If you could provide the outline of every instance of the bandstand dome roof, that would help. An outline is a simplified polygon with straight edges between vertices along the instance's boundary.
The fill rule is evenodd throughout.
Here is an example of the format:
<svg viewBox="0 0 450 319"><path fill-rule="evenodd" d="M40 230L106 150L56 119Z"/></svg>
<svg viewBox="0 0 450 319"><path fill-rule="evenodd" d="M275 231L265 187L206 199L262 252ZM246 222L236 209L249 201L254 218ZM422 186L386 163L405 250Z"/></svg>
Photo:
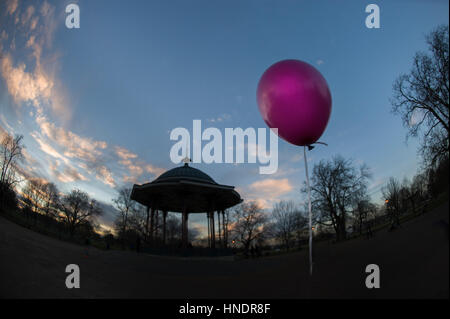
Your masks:
<svg viewBox="0 0 450 319"><path fill-rule="evenodd" d="M198 169L192 167L186 164L185 165L171 169L165 172L151 183L158 183L170 181L174 181L182 179L187 179L194 180L205 183L218 184L207 174Z"/></svg>
<svg viewBox="0 0 450 319"><path fill-rule="evenodd" d="M130 198L146 206L165 211L178 212L182 212L185 210L190 213L196 213L220 210L224 210L241 202L242 200L239 193L234 190L234 186L223 185L219 184L215 181L207 174L198 169L191 167L186 163L182 166L168 170L151 182L140 185L134 184Z"/></svg>

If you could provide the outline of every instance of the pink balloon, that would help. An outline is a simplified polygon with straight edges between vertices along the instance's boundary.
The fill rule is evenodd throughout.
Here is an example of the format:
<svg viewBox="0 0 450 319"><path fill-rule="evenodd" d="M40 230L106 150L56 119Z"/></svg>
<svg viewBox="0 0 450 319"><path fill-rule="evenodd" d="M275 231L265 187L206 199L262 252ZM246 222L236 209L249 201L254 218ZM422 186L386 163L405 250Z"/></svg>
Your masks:
<svg viewBox="0 0 450 319"><path fill-rule="evenodd" d="M267 125L271 128L278 128L278 135L285 140L295 145L302 146L312 144L318 140L323 133L327 125L331 112L331 107L332 103L331 94L326 81L319 71L309 64L298 60L284 60L274 64L267 69L262 76L259 82L257 90L257 100L260 112Z"/></svg>

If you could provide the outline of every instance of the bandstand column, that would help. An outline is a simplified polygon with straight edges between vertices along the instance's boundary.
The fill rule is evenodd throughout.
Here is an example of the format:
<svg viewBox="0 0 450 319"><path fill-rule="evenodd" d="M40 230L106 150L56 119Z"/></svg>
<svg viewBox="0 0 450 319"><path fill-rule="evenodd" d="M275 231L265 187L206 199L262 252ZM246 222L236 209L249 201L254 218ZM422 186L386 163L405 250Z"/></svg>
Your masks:
<svg viewBox="0 0 450 319"><path fill-rule="evenodd" d="M153 244L154 227L154 220L155 208L153 207L151 207L150 222L150 240Z"/></svg>
<svg viewBox="0 0 450 319"><path fill-rule="evenodd" d="M148 205L146 208L146 223L145 227L146 233L145 232L146 239L148 239L149 229L149 219L150 215L149 210L150 212L150 208Z"/></svg>
<svg viewBox="0 0 450 319"><path fill-rule="evenodd" d="M206 213L207 217L207 223L208 239L208 248L211 248L211 240L210 223L210 213L208 212Z"/></svg>
<svg viewBox="0 0 450 319"><path fill-rule="evenodd" d="M188 221L188 213L186 207L185 207L182 214L182 244L183 248L187 248L188 240L188 225L187 227Z"/></svg>
<svg viewBox="0 0 450 319"><path fill-rule="evenodd" d="M220 247L223 247L221 232L221 228L220 215L220 211L217 211L218 221L218 235L219 243Z"/></svg>
<svg viewBox="0 0 450 319"><path fill-rule="evenodd" d="M221 211L222 215L222 224L223 236L224 248L227 248L228 241L227 226L225 223L225 211L223 210Z"/></svg>
<svg viewBox="0 0 450 319"><path fill-rule="evenodd" d="M165 246L166 242L166 225L167 211L163 211L163 243Z"/></svg>
<svg viewBox="0 0 450 319"><path fill-rule="evenodd" d="M215 248L215 231L214 212L213 210L210 214L211 218L210 217L211 223L211 248Z"/></svg>
<svg viewBox="0 0 450 319"><path fill-rule="evenodd" d="M159 210L156 210L155 215L155 225L154 230L155 234L154 235L156 240L158 240L158 236L159 220Z"/></svg>

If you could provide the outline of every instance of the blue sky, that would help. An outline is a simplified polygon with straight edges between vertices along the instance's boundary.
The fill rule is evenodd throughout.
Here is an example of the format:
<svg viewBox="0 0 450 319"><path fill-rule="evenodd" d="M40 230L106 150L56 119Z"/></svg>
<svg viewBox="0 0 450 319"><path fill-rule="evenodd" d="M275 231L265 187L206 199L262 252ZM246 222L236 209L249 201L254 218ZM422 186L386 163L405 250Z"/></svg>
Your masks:
<svg viewBox="0 0 450 319"><path fill-rule="evenodd" d="M448 1L377 1L381 11L381 29L365 28L365 6L372 2L356 1L126 1L25 1L8 0L0 2L0 123L2 132L23 134L26 147L24 174L54 181L63 192L77 186L102 202L110 204L118 186L151 181L162 172L175 166L170 161L169 152L174 142L169 139L169 131L179 126L191 129L193 119L201 119L204 127L266 127L258 111L256 100L256 86L261 75L271 64L284 59L299 59L314 65L323 75L329 84L333 100L331 119L321 140L328 143L329 147L318 147L309 153L311 165L338 154L367 164L373 172L370 188L374 201L380 201L380 186L392 175L400 179L413 176L418 170L417 140L405 141L406 129L402 127L400 118L391 114L392 83L399 74L409 72L415 51L426 49L424 36L440 24L448 24ZM303 200L300 190L305 178L302 150L279 139L279 171L273 175L258 175L258 164L194 164L220 183L234 185L245 199L259 200L267 209L279 199ZM65 6L76 2L80 7L81 29L65 28ZM112 216L108 215L101 220L106 224L110 223ZM205 216L191 219L192 224L198 222Z"/></svg>

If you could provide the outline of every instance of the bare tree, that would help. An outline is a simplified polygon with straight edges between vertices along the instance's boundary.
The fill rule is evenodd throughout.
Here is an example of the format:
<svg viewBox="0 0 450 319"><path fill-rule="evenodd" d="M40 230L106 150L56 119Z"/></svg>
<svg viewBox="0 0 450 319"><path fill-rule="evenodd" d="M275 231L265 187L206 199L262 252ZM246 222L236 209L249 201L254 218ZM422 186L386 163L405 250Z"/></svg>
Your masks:
<svg viewBox="0 0 450 319"><path fill-rule="evenodd" d="M293 246L296 236L296 232L299 227L299 223L301 220L301 215L299 211L296 207L293 201L280 201L275 204L272 210L272 215L273 223L272 228L273 234L278 240L282 242L284 247L288 249Z"/></svg>
<svg viewBox="0 0 450 319"><path fill-rule="evenodd" d="M263 212L261 207L255 202L250 202L248 203L242 203L235 208L233 212L233 222L231 226L234 240L235 240L243 245L245 251L248 252L250 247L253 242L265 236L267 231L268 216Z"/></svg>
<svg viewBox="0 0 450 319"><path fill-rule="evenodd" d="M223 238L224 248L227 248L229 245L230 221L230 217L232 210L229 208L223 211L223 226L222 224L223 232Z"/></svg>
<svg viewBox="0 0 450 319"><path fill-rule="evenodd" d="M447 159L447 161L443 161L438 164L435 168L429 168L426 173L428 182L427 189L430 196L434 198L443 192L448 192L449 186L449 180L448 178L450 169L450 163Z"/></svg>
<svg viewBox="0 0 450 319"><path fill-rule="evenodd" d="M43 188L43 184L41 180L37 178L27 180L26 185L23 190L23 195L25 202L29 207L33 213L35 223L36 223L37 215L41 209L43 205L42 206L43 196L42 190Z"/></svg>
<svg viewBox="0 0 450 319"><path fill-rule="evenodd" d="M360 235L362 235L362 232L364 227L363 226L368 220L370 216L370 215L374 215L376 211L376 205L370 202L368 198L366 196L364 199L358 200L354 209L353 214L356 219L358 223L358 227Z"/></svg>
<svg viewBox="0 0 450 319"><path fill-rule="evenodd" d="M351 212L357 200L364 197L367 191L367 183L371 175L367 166L363 164L359 168L355 167L351 160L347 160L340 156L336 156L330 161L322 161L318 164L314 166L311 182L311 193L314 212L316 222L320 224L329 225L330 221L334 229L338 240L342 240L346 238L346 221L348 213Z"/></svg>
<svg viewBox="0 0 450 319"><path fill-rule="evenodd" d="M422 201L423 200L427 197L428 189L427 181L427 177L425 173L421 173L414 176L414 177L411 184L411 190L412 196L416 202Z"/></svg>
<svg viewBox="0 0 450 319"><path fill-rule="evenodd" d="M1 156L0 160L1 162L0 181L0 185L9 187L18 181L15 178L15 167L19 160L23 158L22 149L23 151L22 139L23 141L23 135L17 135L13 137L8 134L5 134L1 142L0 148Z"/></svg>
<svg viewBox="0 0 450 319"><path fill-rule="evenodd" d="M119 213L116 222L117 227L118 225L119 231L119 236L123 237L127 231L129 221L129 217L136 209L136 201L131 200L130 196L133 188L124 187L118 190L118 195L113 201Z"/></svg>
<svg viewBox="0 0 450 319"><path fill-rule="evenodd" d="M295 216L295 239L299 247L301 246L302 241L304 238L304 231L308 229L309 221L306 215L305 211L299 210L297 210Z"/></svg>
<svg viewBox="0 0 450 319"><path fill-rule="evenodd" d="M381 190L386 202L386 206L387 212L390 217L392 222L398 226L400 224L401 200L400 193L401 189L401 185L399 181L395 178L391 177L388 182Z"/></svg>
<svg viewBox="0 0 450 319"><path fill-rule="evenodd" d="M77 228L81 225L86 224L91 222L93 218L102 214L102 212L98 206L97 202L90 198L88 194L77 189L73 189L69 194L63 196L61 203L61 210L64 215L65 221L69 229L70 235L73 236Z"/></svg>
<svg viewBox="0 0 450 319"><path fill-rule="evenodd" d="M51 182L42 185L41 191L42 197L42 209L45 215L50 218L54 218L57 216L58 212L59 196L59 192L55 184Z"/></svg>
<svg viewBox="0 0 450 319"><path fill-rule="evenodd" d="M401 75L395 82L393 86L394 96L391 102L393 106L393 113L401 115L404 126L408 128L408 136L423 136L422 145L420 151L427 166L434 166L443 160L448 160L449 152L449 45L448 26L440 26L426 37L429 53L420 52L416 53L413 63L413 67L410 73Z"/></svg>
<svg viewBox="0 0 450 319"><path fill-rule="evenodd" d="M400 190L399 194L400 198L400 210L403 214L409 210L411 201L411 194L410 183L408 179L404 178L400 186Z"/></svg>
<svg viewBox="0 0 450 319"><path fill-rule="evenodd" d="M166 231L167 241L170 245L174 245L175 243L181 239L181 220L172 214L169 213L169 214L166 221Z"/></svg>
<svg viewBox="0 0 450 319"><path fill-rule="evenodd" d="M127 224L127 231L129 232L133 232L141 237L145 238L147 234L146 221L146 207L136 203L132 210L131 208L128 213ZM118 228L121 229L121 227Z"/></svg>
<svg viewBox="0 0 450 319"><path fill-rule="evenodd" d="M193 227L189 229L188 237L188 241L191 242L193 242L200 238L200 230L197 228Z"/></svg>

